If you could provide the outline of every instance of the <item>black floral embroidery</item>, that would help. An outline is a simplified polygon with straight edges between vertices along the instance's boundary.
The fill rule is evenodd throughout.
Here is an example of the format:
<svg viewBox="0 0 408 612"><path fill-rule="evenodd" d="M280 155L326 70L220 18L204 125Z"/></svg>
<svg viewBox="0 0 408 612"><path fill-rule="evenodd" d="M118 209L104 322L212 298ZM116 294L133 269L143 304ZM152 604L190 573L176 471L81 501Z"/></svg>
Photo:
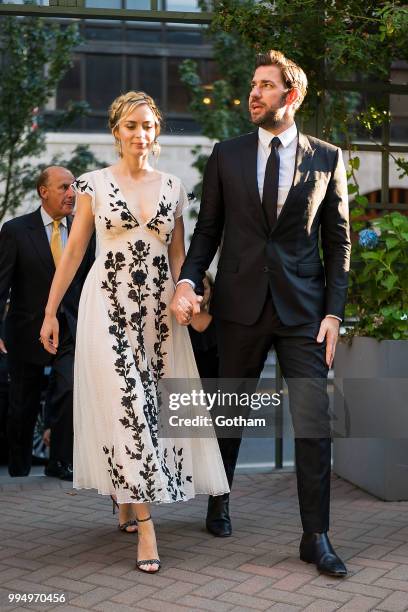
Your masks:
<svg viewBox="0 0 408 612"><path fill-rule="evenodd" d="M153 277L153 282L158 289L152 294L156 301L154 312L155 319L154 320L157 341L154 344L154 352L157 358L155 364L152 357L152 368L155 374L157 383L163 375L164 365L163 357L168 353L163 351L163 345L169 334L169 329L166 323L167 314L166 313L167 308L166 304L162 299L162 295L164 291L166 282L169 278L168 273L169 269L167 261L164 255L154 257L152 263L153 267L157 269L157 276Z"/></svg>
<svg viewBox="0 0 408 612"><path fill-rule="evenodd" d="M112 324L109 328L109 333L114 336L116 342L112 347L118 356L115 362L115 370L123 382L121 403L125 410L125 416L119 419L124 428L131 430L136 452L126 447L126 452L131 458L142 460L144 448L142 434L146 426L139 422L139 418L136 414L133 407L138 397L135 390L136 380L130 376L133 364L126 359L126 351L130 348L125 331L127 323L125 310L120 304L118 298L118 288L121 283L117 278L118 273L125 267L125 256L120 252L109 251L104 265L107 270L107 281L102 281L102 289L107 291L112 307L108 312ZM144 490L139 486L130 485L122 473L123 467L114 460L114 448L108 449L105 445L103 449L108 458L108 470L115 489L119 485L126 489L130 490L132 498L141 501L155 501L156 494L154 474L158 469L150 454L145 457L143 465L145 469L140 472L146 483Z"/></svg>
<svg viewBox="0 0 408 612"><path fill-rule="evenodd" d="M146 281L148 274L148 268L146 260L150 252L150 245L146 245L145 241L139 240L133 245L129 242L128 247L132 255L132 259L129 268L130 277L132 282L128 282L129 291L128 296L138 307L137 311L131 314L130 325L131 329L137 332L137 348L135 352L135 360L139 371L141 368L141 363L146 357L144 342L144 337L145 321L147 314L147 309L144 304L150 292L150 288Z"/></svg>
<svg viewBox="0 0 408 612"><path fill-rule="evenodd" d="M139 223L137 219L130 211L126 202L120 199L119 194L119 189L112 183L110 183L111 190L108 195L112 200L109 204L112 212L116 212L120 211L120 219L126 223L121 224L124 229L132 229L139 226Z"/></svg>
<svg viewBox="0 0 408 612"><path fill-rule="evenodd" d="M165 447L161 461L161 467L163 472L167 479L167 488L171 496L173 501L181 500L186 498L186 495L183 489L185 483L182 477L183 461L183 449L179 448L177 451L174 445L172 449L173 453L173 461L175 472L174 476L172 475L168 466L169 459L168 458L168 449ZM192 482L192 477L188 475L184 478L189 482Z"/></svg>
<svg viewBox="0 0 408 612"><path fill-rule="evenodd" d="M159 381L165 375L166 343L169 337L167 306L164 296L170 279L168 259L165 254L152 256L148 230L164 237L166 244L170 239L174 222L172 212L175 204L168 203L164 193L152 220L141 228L140 239L127 242L126 253L109 251L105 257L106 278L102 283L102 289L106 292L110 305L108 312L110 321L109 332L114 339L113 350L116 354L115 369L121 383L121 416L118 422L131 433L132 444L124 444L120 454L117 447L102 446L107 460L107 467L114 489L127 490L134 501L160 501L163 497L163 487L173 501L186 499L185 482L192 482L192 476L185 473L183 447L168 447L159 444L158 431L158 412L160 404ZM141 226L120 197L119 189L110 182L109 205L112 213L121 219L123 229L133 229ZM126 469L118 458L124 455L138 466L131 483ZM146 330L154 325L155 336L153 355L148 353L145 338ZM126 283L128 303L121 303L119 290L121 282ZM105 217L106 229L112 229L115 219L113 215L112 219ZM141 408L146 422L141 422L139 417ZM174 182L169 178L166 185L171 189ZM148 439L152 440L148 452L145 443ZM132 335L132 347L128 336L129 331ZM139 379L143 390L137 387ZM171 226L169 233L164 232ZM138 483L137 472L140 478Z"/></svg>
<svg viewBox="0 0 408 612"><path fill-rule="evenodd" d="M185 484L182 477L183 465L183 449L181 448L177 450L175 446L173 446L173 459L175 467L175 477L176 483L178 488L182 488ZM190 482L192 481L192 477L187 475L186 480Z"/></svg>
<svg viewBox="0 0 408 612"><path fill-rule="evenodd" d="M103 446L103 450L107 456L108 464L108 472L110 475L113 484L116 489L125 484L125 479L123 475L118 471L123 469L123 466L115 463L114 456L115 453L113 445L110 450L105 446Z"/></svg>
<svg viewBox="0 0 408 612"><path fill-rule="evenodd" d="M170 218L169 214L172 209L172 205L170 201L167 205L165 202L161 201L159 204L158 209L154 217L147 223L147 227L155 232L160 235L161 230L160 227L166 223L171 221L171 216ZM166 235L166 242L168 241L167 238L168 235ZM165 199L165 196L162 197Z"/></svg>
<svg viewBox="0 0 408 612"><path fill-rule="evenodd" d="M74 190L82 193L87 193L91 195L89 192L95 193L93 189L89 183L83 179L77 179L72 183L72 188L73 186Z"/></svg>
<svg viewBox="0 0 408 612"><path fill-rule="evenodd" d="M154 217L147 223L147 227L153 231L160 235L161 231L161 226L172 221L171 212L173 207L171 202L166 202L167 199L165 194L163 194L160 203L159 201L158 209ZM170 240L171 236L171 231L165 234L165 240L167 244ZM168 178L167 182L167 186L171 189L173 185L173 182L171 178Z"/></svg>
<svg viewBox="0 0 408 612"><path fill-rule="evenodd" d="M150 252L150 244L146 244L143 240L139 240L133 245L129 241L128 248L132 255L132 259L129 265L129 271L132 282L127 283L130 289L128 296L137 306L137 310L131 314L129 324L131 329L136 332L136 339L134 357L135 364L140 376L144 390L146 402L143 407L145 417L148 423L153 444L156 449L158 448L158 442L157 431L158 425L156 393L156 389L154 385L154 378L150 373L146 355L144 336L146 321L148 313L146 305L144 303L152 291L147 283L148 273L147 259Z"/></svg>

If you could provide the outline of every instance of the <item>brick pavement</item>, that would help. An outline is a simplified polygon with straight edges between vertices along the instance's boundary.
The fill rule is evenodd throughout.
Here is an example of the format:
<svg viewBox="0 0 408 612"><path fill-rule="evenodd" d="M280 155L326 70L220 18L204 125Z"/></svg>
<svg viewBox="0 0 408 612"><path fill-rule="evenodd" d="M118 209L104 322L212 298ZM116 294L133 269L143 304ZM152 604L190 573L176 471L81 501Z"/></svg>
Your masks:
<svg viewBox="0 0 408 612"><path fill-rule="evenodd" d="M246 612L254 610L326 612L337 610L344 612L402 612L408 610L408 503L387 503L379 501L338 478L333 478L332 530L331 537L338 551L348 563L350 574L344 581L318 575L314 567L303 563L297 557L300 527L294 474L281 472L272 474L238 475L233 492L232 511L234 536L225 540L216 539L204 531L203 523L206 501L202 496L194 501L153 508L163 568L156 576L145 575L134 570L137 536L121 533L115 528L117 518L112 517L110 501L91 491L74 492L69 483L34 475L23 479L10 479L0 475L0 610L52 610L65 611L92 610L104 612L157 611L173 612L180 611ZM66 603L9 604L6 597L11 593L56 593L65 595Z"/></svg>

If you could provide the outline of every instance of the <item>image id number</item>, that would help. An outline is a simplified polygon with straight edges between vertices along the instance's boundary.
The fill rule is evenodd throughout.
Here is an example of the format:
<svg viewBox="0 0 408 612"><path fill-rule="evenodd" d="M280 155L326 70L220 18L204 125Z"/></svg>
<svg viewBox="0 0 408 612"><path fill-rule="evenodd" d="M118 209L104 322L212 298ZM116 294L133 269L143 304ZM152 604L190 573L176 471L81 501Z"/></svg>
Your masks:
<svg viewBox="0 0 408 612"><path fill-rule="evenodd" d="M54 593L50 594L42 593L11 593L7 596L10 603L21 603L19 602L28 603L44 603L48 602L55 603L64 603L66 600L65 594Z"/></svg>

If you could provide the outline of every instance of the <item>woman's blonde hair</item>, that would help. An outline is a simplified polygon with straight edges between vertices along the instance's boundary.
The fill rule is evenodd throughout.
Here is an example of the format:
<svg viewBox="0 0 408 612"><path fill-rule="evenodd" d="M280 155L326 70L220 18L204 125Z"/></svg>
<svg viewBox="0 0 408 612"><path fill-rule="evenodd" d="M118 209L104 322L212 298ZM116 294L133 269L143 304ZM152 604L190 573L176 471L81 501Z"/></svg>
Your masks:
<svg viewBox="0 0 408 612"><path fill-rule="evenodd" d="M153 114L155 119L155 141L153 151L154 154L158 147L158 143L156 142L161 130L162 116L153 98L144 92L142 91L130 91L117 97L112 103L109 108L108 119L108 125L115 139L116 144L119 149L119 153L121 157L120 143L116 137L115 132L119 126L120 122L124 120L136 107L142 104L145 104L149 107Z"/></svg>

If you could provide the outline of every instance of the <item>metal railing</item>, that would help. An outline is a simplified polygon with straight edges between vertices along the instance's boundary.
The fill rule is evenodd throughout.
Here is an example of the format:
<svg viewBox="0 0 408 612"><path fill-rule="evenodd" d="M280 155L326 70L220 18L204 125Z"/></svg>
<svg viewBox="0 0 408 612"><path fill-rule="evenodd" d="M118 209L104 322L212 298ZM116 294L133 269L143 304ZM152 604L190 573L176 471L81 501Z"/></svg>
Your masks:
<svg viewBox="0 0 408 612"><path fill-rule="evenodd" d="M408 211L408 203L390 203L389 198L390 183L389 182L389 171L390 153L408 153L408 144L391 144L390 139L390 121L384 121L381 126L381 133L380 142L352 142L353 151L371 151L381 153L381 202L373 203L366 206L367 209L385 210L389 211L396 210ZM390 112L390 95L406 95L408 104L408 84L400 84L381 81L381 82L368 81L362 82L327 80L324 87L326 91L345 91L367 93L375 94L377 98L382 101L383 110L388 113ZM316 135L322 138L322 126L319 120L320 114L318 109L316 113ZM335 143L341 147L343 143Z"/></svg>

